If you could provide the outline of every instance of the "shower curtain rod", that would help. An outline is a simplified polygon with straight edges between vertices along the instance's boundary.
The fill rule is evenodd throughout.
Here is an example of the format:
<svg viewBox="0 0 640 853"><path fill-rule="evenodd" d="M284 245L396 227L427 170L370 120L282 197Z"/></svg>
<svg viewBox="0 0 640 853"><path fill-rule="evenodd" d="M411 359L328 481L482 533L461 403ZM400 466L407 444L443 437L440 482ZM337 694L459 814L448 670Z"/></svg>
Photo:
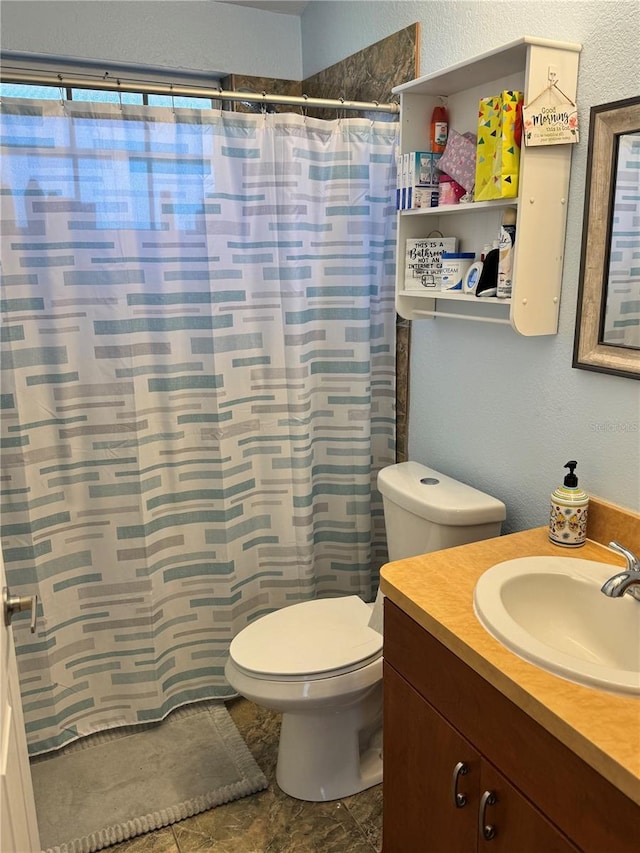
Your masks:
<svg viewBox="0 0 640 853"><path fill-rule="evenodd" d="M299 96L276 95L264 93L238 92L209 88L151 82L131 81L105 74L96 78L53 74L37 73L7 70L5 66L1 72L1 81L8 83L20 83L30 85L56 85L60 87L74 87L99 88L113 91L138 92L142 89L149 94L163 94L175 96L207 97L215 100L246 101L264 104L276 104L307 107L316 107L366 111L377 111L395 114L399 114L399 103L382 104L378 102L350 101L341 98L337 99L314 98L305 95Z"/></svg>

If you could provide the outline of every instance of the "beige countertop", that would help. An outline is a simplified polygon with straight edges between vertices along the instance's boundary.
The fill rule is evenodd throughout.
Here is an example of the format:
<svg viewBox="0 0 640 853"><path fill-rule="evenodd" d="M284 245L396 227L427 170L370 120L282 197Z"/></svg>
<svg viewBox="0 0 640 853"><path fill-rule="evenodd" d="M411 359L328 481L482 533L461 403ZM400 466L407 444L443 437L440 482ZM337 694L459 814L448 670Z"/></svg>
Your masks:
<svg viewBox="0 0 640 853"><path fill-rule="evenodd" d="M477 619L473 610L473 591L480 574L497 563L523 556L563 556L609 563L613 566L612 575L625 561L603 546L591 541L577 549L566 549L550 544L545 527L388 563L381 569L381 589L390 599L467 664L635 802L640 804L640 697L618 695L580 685L558 677L520 658L490 636Z"/></svg>

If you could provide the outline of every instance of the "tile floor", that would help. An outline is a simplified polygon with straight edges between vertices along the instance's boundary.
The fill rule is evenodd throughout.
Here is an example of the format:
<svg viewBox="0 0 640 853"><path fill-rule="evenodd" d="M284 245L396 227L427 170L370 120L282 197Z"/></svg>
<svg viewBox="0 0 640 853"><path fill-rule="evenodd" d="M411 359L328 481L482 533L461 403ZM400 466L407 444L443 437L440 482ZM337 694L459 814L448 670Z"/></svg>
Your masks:
<svg viewBox="0 0 640 853"><path fill-rule="evenodd" d="M109 848L114 853L380 853L382 838L382 784L343 800L324 803L308 803L289 797L276 786L275 773L280 717L241 698L228 703L227 707L237 727L269 782L267 790L218 807L160 830Z"/></svg>

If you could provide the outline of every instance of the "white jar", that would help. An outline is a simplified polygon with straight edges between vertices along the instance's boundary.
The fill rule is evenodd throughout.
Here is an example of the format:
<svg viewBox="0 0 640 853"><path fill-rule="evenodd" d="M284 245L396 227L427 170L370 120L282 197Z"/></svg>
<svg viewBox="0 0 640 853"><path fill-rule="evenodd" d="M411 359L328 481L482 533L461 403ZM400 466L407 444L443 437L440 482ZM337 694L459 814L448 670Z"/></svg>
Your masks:
<svg viewBox="0 0 640 853"><path fill-rule="evenodd" d="M475 254L471 252L469 253L457 252L453 253L447 252L443 252L441 256L441 291L458 291L462 292L463 284L463 280L467 271L475 259Z"/></svg>

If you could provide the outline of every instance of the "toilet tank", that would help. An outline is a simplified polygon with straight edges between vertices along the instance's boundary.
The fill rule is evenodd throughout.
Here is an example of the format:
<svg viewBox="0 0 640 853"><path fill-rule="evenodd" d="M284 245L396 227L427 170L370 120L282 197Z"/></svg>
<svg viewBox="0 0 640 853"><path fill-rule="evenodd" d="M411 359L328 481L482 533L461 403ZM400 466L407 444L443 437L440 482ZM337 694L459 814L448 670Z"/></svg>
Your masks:
<svg viewBox="0 0 640 853"><path fill-rule="evenodd" d="M377 485L383 499L384 515L390 561L426 553L500 535L501 523L506 517L506 507L501 501L474 488L415 462L402 462L379 470Z"/></svg>

